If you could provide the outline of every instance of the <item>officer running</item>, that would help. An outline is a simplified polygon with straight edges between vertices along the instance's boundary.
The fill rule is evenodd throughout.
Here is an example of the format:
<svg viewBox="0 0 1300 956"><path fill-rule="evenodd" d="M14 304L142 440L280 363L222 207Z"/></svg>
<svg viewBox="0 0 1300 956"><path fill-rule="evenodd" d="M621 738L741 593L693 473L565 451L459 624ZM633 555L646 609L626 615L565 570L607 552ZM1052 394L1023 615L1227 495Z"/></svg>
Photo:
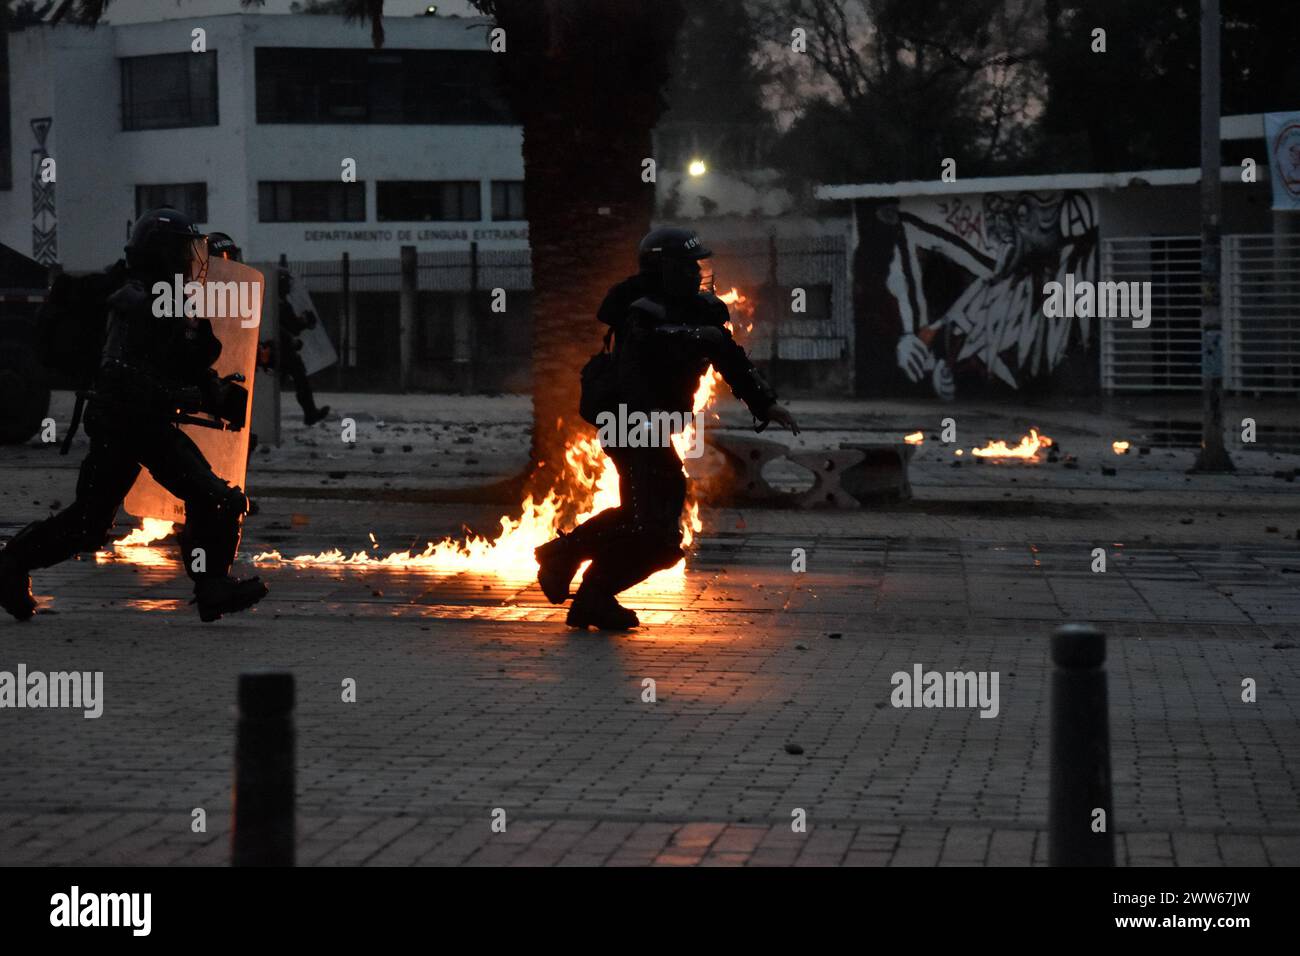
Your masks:
<svg viewBox="0 0 1300 956"><path fill-rule="evenodd" d="M701 262L712 255L693 231L672 227L653 230L639 244L639 273L611 288L597 314L612 330L617 399L631 412L689 414L701 376L711 364L761 423L776 422L798 434L797 423L725 327L730 315L725 304L712 293L711 276L703 292ZM674 447L605 447L619 474L620 503L536 549L538 581L548 600L557 605L568 599L570 583L583 561L591 560L565 620L569 626L620 630L639 626L636 613L620 605L614 596L660 570L674 566L682 557L680 521L686 498L686 476Z"/></svg>
<svg viewBox="0 0 1300 956"><path fill-rule="evenodd" d="M311 426L325 419L330 411L330 406L317 407L307 371L300 353L302 343L298 337L302 332L316 327L319 320L314 312L308 311L300 316L290 301L294 279L288 270L281 267L278 271L279 303L279 356L281 381L292 381L298 402L303 411L305 425Z"/></svg>
<svg viewBox="0 0 1300 956"><path fill-rule="evenodd" d="M241 424L248 394L229 377L221 379L212 367L222 349L207 318L154 316L152 290L156 282L203 281L207 268L207 241L190 218L171 208L148 211L135 225L127 245L122 284L108 298L104 340L84 419L91 448L80 468L74 503L54 516L24 527L0 552L0 605L19 621L31 618L36 609L28 571L52 566L79 552L99 549L106 543L118 510L143 466L164 489L185 503L185 523L180 535L182 560L193 581L198 614L205 623L252 606L267 594L267 587L257 578L242 580L230 577L248 501L242 490L217 477L196 445L177 425L178 412L203 411ZM189 561L196 548L202 549L204 562Z"/></svg>

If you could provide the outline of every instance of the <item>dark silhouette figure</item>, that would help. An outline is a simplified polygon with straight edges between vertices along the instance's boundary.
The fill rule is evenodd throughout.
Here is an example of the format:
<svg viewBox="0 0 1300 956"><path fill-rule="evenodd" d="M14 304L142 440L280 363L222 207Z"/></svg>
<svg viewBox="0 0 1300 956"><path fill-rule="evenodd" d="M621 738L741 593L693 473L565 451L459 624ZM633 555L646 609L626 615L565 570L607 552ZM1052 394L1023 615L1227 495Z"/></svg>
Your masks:
<svg viewBox="0 0 1300 956"><path fill-rule="evenodd" d="M675 228L654 229L639 245L639 273L610 289L597 316L611 328L606 342L613 347L595 358L584 371L583 414L590 422L597 411L612 412L621 404L627 413L667 412L689 417L700 378L711 364L760 422L776 421L796 432L798 427L725 326L729 317L726 305L702 286L701 261L712 255L693 231ZM680 521L686 494L686 476L674 447L665 442L652 445L616 444L605 447L619 474L620 503L537 549L539 584L552 604L567 600L570 583L583 561L591 560L566 618L569 626L626 629L640 624L635 613L619 604L614 596L660 570L670 568L682 558Z"/></svg>

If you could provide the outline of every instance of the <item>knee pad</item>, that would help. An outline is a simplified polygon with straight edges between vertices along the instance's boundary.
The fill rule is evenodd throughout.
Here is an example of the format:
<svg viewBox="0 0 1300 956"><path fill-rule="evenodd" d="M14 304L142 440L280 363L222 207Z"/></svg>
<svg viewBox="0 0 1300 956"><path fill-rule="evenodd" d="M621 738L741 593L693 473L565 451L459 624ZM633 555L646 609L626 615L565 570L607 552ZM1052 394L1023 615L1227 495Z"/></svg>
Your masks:
<svg viewBox="0 0 1300 956"><path fill-rule="evenodd" d="M239 486L228 485L218 496L217 507L222 516L230 516L241 517L248 512L248 498Z"/></svg>
<svg viewBox="0 0 1300 956"><path fill-rule="evenodd" d="M247 511L247 499L240 488L224 484L216 486L185 502L186 510L185 527L189 536L206 535L218 529L238 529Z"/></svg>
<svg viewBox="0 0 1300 956"><path fill-rule="evenodd" d="M116 512L106 515L96 515L74 503L68 511L74 523L80 552L100 551L106 547L111 539Z"/></svg>

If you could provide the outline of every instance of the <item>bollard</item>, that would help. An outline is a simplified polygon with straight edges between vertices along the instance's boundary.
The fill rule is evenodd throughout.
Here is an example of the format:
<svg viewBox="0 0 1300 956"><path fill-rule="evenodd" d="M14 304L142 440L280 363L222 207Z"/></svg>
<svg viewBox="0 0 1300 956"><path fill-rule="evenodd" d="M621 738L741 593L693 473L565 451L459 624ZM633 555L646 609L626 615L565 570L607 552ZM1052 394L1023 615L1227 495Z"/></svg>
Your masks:
<svg viewBox="0 0 1300 956"><path fill-rule="evenodd" d="M1050 646L1053 663L1051 711L1049 814L1049 866L1114 866L1114 849L1107 692L1104 634L1090 625L1068 624L1056 629ZM1098 807L1105 811L1105 831L1094 831L1094 812Z"/></svg>
<svg viewBox="0 0 1300 956"><path fill-rule="evenodd" d="M254 671L240 674L238 689L238 717L232 821L232 863L236 866L293 866L295 847L295 790L293 714L294 686L292 674L276 671Z"/></svg>

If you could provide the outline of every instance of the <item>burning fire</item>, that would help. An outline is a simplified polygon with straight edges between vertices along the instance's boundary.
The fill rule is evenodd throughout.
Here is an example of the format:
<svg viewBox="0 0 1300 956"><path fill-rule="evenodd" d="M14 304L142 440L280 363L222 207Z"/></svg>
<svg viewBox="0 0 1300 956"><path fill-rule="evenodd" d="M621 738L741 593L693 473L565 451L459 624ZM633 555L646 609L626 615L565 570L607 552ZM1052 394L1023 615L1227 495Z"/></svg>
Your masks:
<svg viewBox="0 0 1300 956"><path fill-rule="evenodd" d="M123 548L137 546L146 546L162 539L173 532L174 526L172 522L160 519L145 517L142 521L141 527L134 530L123 538L113 542L113 548Z"/></svg>
<svg viewBox="0 0 1300 956"><path fill-rule="evenodd" d="M96 552L96 561L103 562L118 559L123 559L131 563L152 566L170 565L171 560L167 554L160 549L150 546L171 534L174 529L173 523L167 520L145 517L140 527L130 532L124 537L112 542L111 550Z"/></svg>
<svg viewBox="0 0 1300 956"><path fill-rule="evenodd" d="M560 515L563 500L576 500L580 511L577 523L619 503L618 476L613 462L605 455L595 437L574 439L565 449L567 486L549 491L540 501L528 496L521 505L520 517L501 516L499 534L493 539L474 535L464 540L445 539L427 544L423 551L394 552L382 557L361 551L348 555L337 549L318 554L284 558L277 550L254 555L253 562L260 565L286 564L299 567L328 566L363 566L369 568L426 571L438 574L473 572L489 574L507 579L526 580L534 577L538 568L532 551L561 531ZM685 581L685 559L674 567L657 573L625 594L633 597L679 589ZM713 403L721 377L711 366L702 377L693 399L693 411L702 412ZM688 548L702 528L698 502L689 499L682 522L683 544ZM680 457L693 444L694 422L682 433L671 439ZM744 314L747 299L734 288L719 298Z"/></svg>
<svg viewBox="0 0 1300 956"><path fill-rule="evenodd" d="M1122 440L1113 441L1112 443L1113 452L1118 455L1122 455L1127 453L1131 447L1130 442Z"/></svg>
<svg viewBox="0 0 1300 956"><path fill-rule="evenodd" d="M904 436L904 442L911 445L922 445L924 438L922 431L917 431Z"/></svg>
<svg viewBox="0 0 1300 956"><path fill-rule="evenodd" d="M1018 445L1010 448L1003 440L994 441L981 448L972 449L972 455L983 458L1001 458L1036 459L1037 453L1042 449L1052 446L1053 441L1049 436L1041 435L1036 429L1030 428L1030 434L1021 438Z"/></svg>
<svg viewBox="0 0 1300 956"><path fill-rule="evenodd" d="M728 292L719 294L718 298L727 305L733 316L734 320L727 323L728 328L736 335L738 339L743 339L735 325L739 323L743 325L743 331L746 335L753 331L754 303L733 287Z"/></svg>

